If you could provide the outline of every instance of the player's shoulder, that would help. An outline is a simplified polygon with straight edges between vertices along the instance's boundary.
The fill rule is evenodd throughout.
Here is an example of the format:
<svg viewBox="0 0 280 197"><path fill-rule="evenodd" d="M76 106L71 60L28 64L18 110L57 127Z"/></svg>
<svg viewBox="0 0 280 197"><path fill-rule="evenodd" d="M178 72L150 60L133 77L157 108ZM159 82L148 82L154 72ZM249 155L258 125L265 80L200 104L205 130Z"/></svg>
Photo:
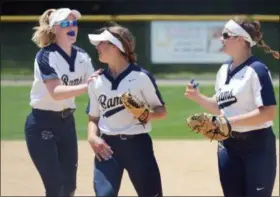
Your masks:
<svg viewBox="0 0 280 197"><path fill-rule="evenodd" d="M266 64L256 57L254 56L250 59L252 59L249 65L248 64L248 68L252 70L252 72L256 73L259 76L266 75L269 71L269 70Z"/></svg>
<svg viewBox="0 0 280 197"><path fill-rule="evenodd" d="M35 59L36 57L37 62L39 63L43 62L45 63L49 62L50 54L56 51L56 47L52 44L50 45L49 45L40 49L37 53Z"/></svg>
<svg viewBox="0 0 280 197"><path fill-rule="evenodd" d="M147 78L154 79L153 74L151 72L140 65L136 64L132 64L132 71L134 71L138 73L140 78Z"/></svg>
<svg viewBox="0 0 280 197"><path fill-rule="evenodd" d="M50 45L49 45L40 49L37 53L36 56L37 57L41 56L45 54L45 55L51 53L51 52L55 52L56 51L56 47L52 44Z"/></svg>

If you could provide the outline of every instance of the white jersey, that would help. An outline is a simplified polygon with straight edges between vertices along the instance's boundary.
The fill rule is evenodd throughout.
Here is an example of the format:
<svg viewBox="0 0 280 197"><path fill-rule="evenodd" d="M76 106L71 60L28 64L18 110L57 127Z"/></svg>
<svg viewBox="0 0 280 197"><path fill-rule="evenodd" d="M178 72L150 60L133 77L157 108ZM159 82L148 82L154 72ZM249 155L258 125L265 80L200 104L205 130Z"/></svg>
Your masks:
<svg viewBox="0 0 280 197"><path fill-rule="evenodd" d="M226 117L230 117L247 113L256 109L259 107L264 106L275 105L276 101L270 73L267 67L255 57L253 55L241 65L230 71L230 68L232 61L229 61L223 64L217 74L216 84L215 86L216 94L216 98L217 102L222 114L226 116ZM252 126L232 127L233 131L245 132L258 129L265 128L272 126L273 122L269 121L263 124Z"/></svg>
<svg viewBox="0 0 280 197"><path fill-rule="evenodd" d="M99 117L99 121L98 126L101 132L108 135L115 135L122 134L131 135L145 133L149 132L151 129L151 125L149 121L144 127L125 109L120 99L120 95L124 92L129 92L141 100L147 103L152 109L158 106L163 106L164 102L161 97L160 93L153 77L149 72L133 64L132 64L115 79L110 75L107 69L105 70L103 74L99 76L89 85L88 92L90 100L89 105L87 110L88 114L95 117Z"/></svg>
<svg viewBox="0 0 280 197"><path fill-rule="evenodd" d="M53 100L46 87L44 83L45 80L59 78L64 85L77 85L86 82L87 78L94 72L94 69L91 62L91 59L85 51L76 46L72 46L71 57L66 54L57 44L52 44L44 48L43 48L37 53L34 64L34 79L31 91L30 105L34 108L38 109L56 111L60 111L67 108L76 108L75 102L75 98L71 98L59 101Z"/></svg>

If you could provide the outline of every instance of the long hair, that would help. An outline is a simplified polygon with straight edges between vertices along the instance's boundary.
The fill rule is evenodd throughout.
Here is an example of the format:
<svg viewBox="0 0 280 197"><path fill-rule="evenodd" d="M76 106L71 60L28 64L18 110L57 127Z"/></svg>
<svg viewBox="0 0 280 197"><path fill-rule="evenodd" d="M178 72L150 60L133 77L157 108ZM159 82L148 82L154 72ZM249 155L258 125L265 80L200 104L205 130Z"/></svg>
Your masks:
<svg viewBox="0 0 280 197"><path fill-rule="evenodd" d="M39 21L39 26L36 26L33 28L35 31L32 37L32 41L40 48L46 47L47 46L55 42L55 34L51 32L51 28L49 26L49 17L51 13L55 11L55 9L48 9L40 16Z"/></svg>
<svg viewBox="0 0 280 197"><path fill-rule="evenodd" d="M259 21L250 21L249 19L245 18L240 18L236 17L234 20L251 36L252 40L256 42L257 44L256 46L261 48L267 53L268 53L272 54L275 59L279 59L280 55L279 56L279 51L272 50L265 42L263 38L263 35L261 31L261 26Z"/></svg>

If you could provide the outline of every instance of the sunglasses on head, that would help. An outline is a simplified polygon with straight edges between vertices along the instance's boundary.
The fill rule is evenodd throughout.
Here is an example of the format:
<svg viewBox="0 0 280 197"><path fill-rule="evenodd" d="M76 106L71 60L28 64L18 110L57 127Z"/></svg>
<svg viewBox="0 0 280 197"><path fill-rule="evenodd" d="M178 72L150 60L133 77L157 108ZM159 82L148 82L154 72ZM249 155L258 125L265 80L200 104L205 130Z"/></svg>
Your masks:
<svg viewBox="0 0 280 197"><path fill-rule="evenodd" d="M236 37L239 35L232 34L227 32L223 32L225 33L222 33L223 39L228 39L232 37Z"/></svg>
<svg viewBox="0 0 280 197"><path fill-rule="evenodd" d="M78 24L77 20L70 21L68 20L64 20L60 22L59 23L60 27L62 28L66 28L71 26L76 27Z"/></svg>

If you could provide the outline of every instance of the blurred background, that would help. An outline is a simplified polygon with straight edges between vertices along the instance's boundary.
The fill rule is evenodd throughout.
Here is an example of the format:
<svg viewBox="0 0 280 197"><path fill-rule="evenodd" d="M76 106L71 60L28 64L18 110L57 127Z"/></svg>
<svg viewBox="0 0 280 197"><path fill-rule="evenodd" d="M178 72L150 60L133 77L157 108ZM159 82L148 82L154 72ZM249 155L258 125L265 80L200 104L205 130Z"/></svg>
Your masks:
<svg viewBox="0 0 280 197"><path fill-rule="evenodd" d="M265 41L274 49L279 50L279 6L276 0L154 0L102 0L80 1L41 1L37 0L27 1L16 1L10 0L2 3L1 32L1 68L2 78L29 78L32 73L34 57L38 49L31 41L31 37L33 32L32 28L37 24L38 18L46 9L51 8L68 7L73 9L77 9L84 15L80 22L78 40L76 44L83 48L92 56L93 62L96 67L102 66L96 59L96 53L94 49L88 41L87 34L92 32L109 21L115 21L129 28L135 36L137 42L136 49L139 64L153 72L158 77L163 78L189 78L190 75L197 75L201 78L213 79L215 73L223 61L229 57L219 52L220 42L219 38L222 28L226 21L236 15L244 15L260 21L261 23ZM271 70L274 76L278 77L279 69L279 62L274 60L270 54L265 54L262 50L255 48L254 53L265 61Z"/></svg>
<svg viewBox="0 0 280 197"><path fill-rule="evenodd" d="M138 55L138 63L143 67L149 70L156 77L160 90L168 108L168 116L166 121L156 121L153 126L152 137L177 138L200 138L200 136L186 131L185 117L193 113L205 110L184 97L185 85L190 79L194 78L201 84L200 91L211 97L214 93L213 85L217 71L221 65L229 57L218 51L221 46L220 37L224 24L230 19L237 15L250 17L260 21L266 43L274 50L279 50L279 6L277 0L148 0L115 0L67 1L44 1L34 0L30 1L16 0L10 0L2 3L1 30L1 139L23 139L23 130L26 117L30 111L29 100L29 94L33 76L33 67L34 59L38 49L31 39L33 32L32 28L38 24L39 17L46 9L66 7L79 10L83 16L79 23L79 33L76 45L86 50L90 55L95 68L103 67L96 57L96 51L89 41L87 35L110 21L114 21L129 28L136 38L136 51ZM271 54L267 54L262 50L254 47L253 52L267 64L272 74L275 84L275 93L279 102L279 61L273 58ZM87 94L77 98L77 109L76 113L77 121L77 130L80 138L85 139L87 123L87 117L84 111L87 105L88 99ZM275 121L275 133L279 134L279 115Z"/></svg>

